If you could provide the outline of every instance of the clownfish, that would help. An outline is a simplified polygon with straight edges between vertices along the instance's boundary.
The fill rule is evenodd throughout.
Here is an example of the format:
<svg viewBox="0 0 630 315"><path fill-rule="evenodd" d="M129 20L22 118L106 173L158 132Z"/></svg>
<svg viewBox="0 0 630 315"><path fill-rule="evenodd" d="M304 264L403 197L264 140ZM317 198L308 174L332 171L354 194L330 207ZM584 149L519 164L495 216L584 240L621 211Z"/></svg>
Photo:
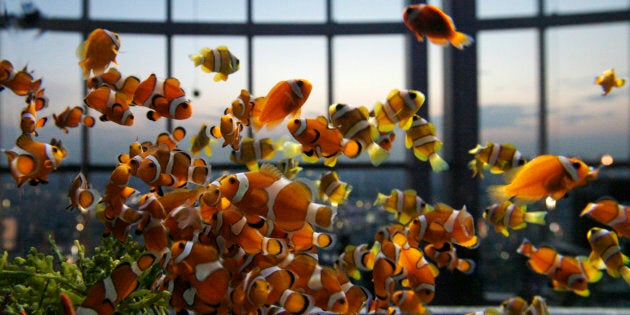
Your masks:
<svg viewBox="0 0 630 315"><path fill-rule="evenodd" d="M436 131L434 125L417 115L413 115L411 126L406 131L405 144L408 149L413 148L414 156L420 160L425 161L429 160L431 167L434 172L440 172L448 169L449 168L448 164L438 153L442 148L443 143L436 137Z"/></svg>
<svg viewBox="0 0 630 315"><path fill-rule="evenodd" d="M335 171L326 171L322 173L318 182L318 199L325 201L330 201L331 205L336 206L344 203L347 199L349 195L352 190L352 186L345 182L340 181L339 177Z"/></svg>
<svg viewBox="0 0 630 315"><path fill-rule="evenodd" d="M630 237L630 208L620 204L614 199L605 197L594 203L589 203L583 210L580 215L581 216L587 215L598 222L599 222L614 229L620 236L626 237Z"/></svg>
<svg viewBox="0 0 630 315"><path fill-rule="evenodd" d="M439 248L432 244L427 244L424 248L424 254L431 260L436 263L438 268L446 268L451 271L456 269L465 274L471 274L474 270L476 265L474 261L470 259L459 258L456 252L456 247L449 242L446 242L443 247Z"/></svg>
<svg viewBox="0 0 630 315"><path fill-rule="evenodd" d="M402 280L402 285L411 288L422 303L428 303L433 300L435 293L435 278L439 275L439 271L437 267L425 259L424 254L420 248L413 246L408 242L406 233L398 232L392 236L392 241L399 246L400 250L397 263L403 267L406 275Z"/></svg>
<svg viewBox="0 0 630 315"><path fill-rule="evenodd" d="M233 312L243 314L255 314L255 311L266 302L271 291L271 286L260 273L260 268L255 268L247 272L244 277L236 286L232 285L231 288L233 288L229 295L232 306L231 308Z"/></svg>
<svg viewBox="0 0 630 315"><path fill-rule="evenodd" d="M89 76L91 72L97 75L102 74L109 65L111 63L117 64L116 60L121 44L121 40L118 34L107 29L97 28L90 33L85 41L79 44L77 48L76 53L79 59L79 64L83 71L85 79Z"/></svg>
<svg viewBox="0 0 630 315"><path fill-rule="evenodd" d="M172 132L163 132L158 135L155 142L151 145L159 147L162 144L166 144L171 150L178 149L178 144L186 135L186 131L184 127L180 126L174 128Z"/></svg>
<svg viewBox="0 0 630 315"><path fill-rule="evenodd" d="M499 174L524 165L527 161L518 150L511 144L496 144L488 141L485 147L479 144L468 152L474 156L474 159L469 162L468 166L473 172L473 178L478 174L483 180L484 176L484 169L490 169L490 172L494 174Z"/></svg>
<svg viewBox="0 0 630 315"><path fill-rule="evenodd" d="M373 205L381 205L386 210L395 214L399 223L406 225L416 217L427 212L432 210L432 206L427 203L419 196L415 190L409 189L402 191L398 189L392 189L389 196L381 193L378 193Z"/></svg>
<svg viewBox="0 0 630 315"><path fill-rule="evenodd" d="M273 129L283 121L285 117L290 116L295 117L299 116L301 112L301 108L308 98L312 89L312 85L310 81L303 79L290 79L292 80L281 81L272 87L265 97L260 97L255 99L255 104L253 108L251 122L254 130L259 131L264 125L269 130Z"/></svg>
<svg viewBox="0 0 630 315"><path fill-rule="evenodd" d="M525 313L527 315L550 315L550 314L546 301L542 296L536 295L532 298L532 300L530 304Z"/></svg>
<svg viewBox="0 0 630 315"><path fill-rule="evenodd" d="M396 305L400 311L404 314L427 314L427 311L423 303L416 292L412 290L398 290L393 293L391 299L394 305Z"/></svg>
<svg viewBox="0 0 630 315"><path fill-rule="evenodd" d="M191 138L191 146L190 150L193 155L198 155L203 150L208 157L212 156L211 142L213 141L210 136L211 136L210 129L206 124L202 124L198 133Z"/></svg>
<svg viewBox="0 0 630 315"><path fill-rule="evenodd" d="M519 296L515 296L502 301L500 305L500 309L502 310L503 314L525 314L528 304L526 300Z"/></svg>
<svg viewBox="0 0 630 315"><path fill-rule="evenodd" d="M199 50L199 54L192 54L188 56L193 62L195 67L200 66L203 71L209 73L215 72L217 73L214 77L214 81L226 81L229 75L240 69L240 60L230 52L226 46L219 46L215 49L211 49L206 47Z"/></svg>
<svg viewBox="0 0 630 315"><path fill-rule="evenodd" d="M409 226L410 237L419 242L423 240L434 245L440 249L445 243L450 242L469 248L475 248L478 244L478 238L475 234L474 220L471 214L466 209L465 204L461 210L455 210L451 207L443 203L437 203L434 207L433 211L428 212L413 219Z"/></svg>
<svg viewBox="0 0 630 315"><path fill-rule="evenodd" d="M389 152L373 141L378 138L379 134L376 126L370 123L369 118L370 118L368 108L361 106L356 108L345 104L337 103L329 106L329 116L333 126L341 131L344 138L356 140L361 144L362 151L366 149L371 162L374 166L378 166L389 157Z"/></svg>
<svg viewBox="0 0 630 315"><path fill-rule="evenodd" d="M388 132L383 132L379 131L379 135L375 140L376 143L382 148L387 151L391 151L391 150L393 146L393 142L395 141L396 135L394 131L393 130Z"/></svg>
<svg viewBox="0 0 630 315"><path fill-rule="evenodd" d="M228 114L221 117L219 126L214 126L210 127L210 134L214 137L218 139L223 137L224 141L222 147L229 145L235 150L239 150L241 139L242 137L241 132L243 129L243 124L240 123L240 121L231 115Z"/></svg>
<svg viewBox="0 0 630 315"><path fill-rule="evenodd" d="M191 118L192 113L192 107L190 102L186 97L184 90L180 86L180 81L172 76L164 80L158 80L154 73L138 85L133 96L133 104L146 107L151 110L146 113L149 120L155 121L162 117L180 120Z"/></svg>
<svg viewBox="0 0 630 315"><path fill-rule="evenodd" d="M98 191L94 189L91 189L86 177L83 173L84 172L80 172L73 180L69 188L68 193L68 197L71 203L65 208L78 209L84 213L86 213L91 210L94 210L100 199L100 195Z"/></svg>
<svg viewBox="0 0 630 315"><path fill-rule="evenodd" d="M90 108L94 109L102 114L98 119L102 121L111 121L120 125L127 126L132 126L134 122L134 114L129 110L130 100L125 95L120 92L117 92L105 86L103 86L91 91L85 98L84 103Z"/></svg>
<svg viewBox="0 0 630 315"><path fill-rule="evenodd" d="M167 231L170 239L174 241L193 241L198 239L203 230L202 219L199 209L186 204L174 208L162 221L162 224Z"/></svg>
<svg viewBox="0 0 630 315"><path fill-rule="evenodd" d="M617 278L620 276L630 285L630 268L626 265L630 262L630 258L622 253L617 235L608 230L597 227L592 227L587 233L587 238L591 248L591 252L588 260L596 266L603 266L611 277Z"/></svg>
<svg viewBox="0 0 630 315"><path fill-rule="evenodd" d="M330 229L336 215L336 211L328 206L312 202L313 194L310 188L302 182L288 180L282 177L279 170L270 164L263 164L259 171L253 171L223 176L215 181L223 196L242 211L249 215L258 215L273 220L275 225L287 232L299 230L303 225L305 221L321 228Z"/></svg>
<svg viewBox="0 0 630 315"><path fill-rule="evenodd" d="M403 12L403 22L407 27L416 37L419 41L423 41L425 35L431 42L440 45L445 45L449 43L456 48L461 49L466 46L470 45L473 41L471 37L461 32L457 32L454 24L451 18L447 15L439 8L435 6L426 4L416 4L414 5L408 5Z"/></svg>
<svg viewBox="0 0 630 315"><path fill-rule="evenodd" d="M32 104L35 106L35 110L38 111L48 107L49 103L49 99L48 98L45 94L45 89L40 87L37 91L33 91L29 92L26 96L25 101L28 104Z"/></svg>
<svg viewBox="0 0 630 315"><path fill-rule="evenodd" d="M623 78L617 78L614 69L609 69L604 71L601 75L595 78L595 84L600 85L603 91L602 95L605 96L611 92L613 88L619 88L625 85L627 79Z"/></svg>
<svg viewBox="0 0 630 315"><path fill-rule="evenodd" d="M398 280L403 279L406 275L406 271L398 262L400 254L400 247L389 240L386 240L380 244L380 250L375 259L372 271L372 281L374 285L374 292L377 299L388 302L395 289Z"/></svg>
<svg viewBox="0 0 630 315"><path fill-rule="evenodd" d="M125 163L119 163L110 175L110 179L106 185L102 198L100 202L106 206L103 211L105 218L110 220L120 215L122 211L124 204L129 197L137 191L128 185L132 174L132 170L130 165Z"/></svg>
<svg viewBox="0 0 630 315"><path fill-rule="evenodd" d="M311 118L293 119L288 122L287 127L292 136L302 145L302 158L309 162L315 162L321 158L324 158L324 165L332 167L336 164L338 156L342 153L348 157L353 158L357 157L361 149L360 143L355 140L344 139L339 129L329 127L326 116L320 116L315 119Z"/></svg>
<svg viewBox="0 0 630 315"><path fill-rule="evenodd" d="M227 210L231 205L230 201L222 195L217 185L212 183L207 185L204 190L199 196L198 201L199 205L198 207L203 221L207 224L211 223L212 216L221 211Z"/></svg>
<svg viewBox="0 0 630 315"><path fill-rule="evenodd" d="M237 164L244 165L251 171L255 171L259 169L258 161L272 159L275 155L275 150L272 138L265 138L256 140L247 136L242 141L238 150L234 150L231 152L229 157L231 161Z"/></svg>
<svg viewBox="0 0 630 315"><path fill-rule="evenodd" d="M131 226L140 220L141 220L142 216L138 211L129 207L124 203L119 213L114 217L110 219L105 216L105 209L101 208L97 208L97 212L96 215L99 221L103 223L105 227L102 236L106 237L113 233L114 238L121 243L124 243L130 231Z"/></svg>
<svg viewBox="0 0 630 315"><path fill-rule="evenodd" d="M43 117L37 120L36 105L31 103L25 106L25 108L21 112L20 128L23 133L38 136L38 133L36 129L41 128L45 125L47 121L47 117Z"/></svg>
<svg viewBox="0 0 630 315"><path fill-rule="evenodd" d="M135 76L131 76L123 77L119 70L115 68L109 68L108 71L99 75L96 75L88 79L86 83L89 89L94 89L98 88L102 86L106 86L113 90L123 93L128 99L132 99L136 89L140 83L140 79Z"/></svg>
<svg viewBox="0 0 630 315"><path fill-rule="evenodd" d="M553 248L546 246L535 247L529 240L525 238L517 250L517 252L529 258L528 261L529 266L537 273L545 275L551 279L554 289L559 290L569 290L581 296L585 297L590 295L590 291L588 288L588 282L595 282L601 279L602 274L585 256L564 256L560 254Z"/></svg>
<svg viewBox="0 0 630 315"><path fill-rule="evenodd" d="M525 228L528 222L529 223L544 225L547 212L545 211L541 211L527 212L527 205L515 205L509 201L504 201L503 203L491 205L487 207L483 213L483 218L492 224L497 232L501 232L505 237L509 236L508 227L514 230L519 230Z"/></svg>
<svg viewBox="0 0 630 315"><path fill-rule="evenodd" d="M224 114L230 114L237 118L244 126L249 126L252 113L254 105L254 98L246 89L242 89L239 95L231 104L231 106L225 109Z"/></svg>
<svg viewBox="0 0 630 315"><path fill-rule="evenodd" d="M362 279L360 271L369 271L373 270L375 261L379 251L380 251L380 243L376 243L369 249L367 244L353 245L346 245L342 254L338 258L335 263L335 266L344 272L347 276L356 280Z"/></svg>
<svg viewBox="0 0 630 315"><path fill-rule="evenodd" d="M68 105L65 110L58 114L52 114L54 122L56 126L64 131L64 133L68 133L68 128L73 128L78 127L81 123L85 126L89 128L93 127L95 124L95 120L92 116L84 114L84 110L82 107L78 106L71 108Z"/></svg>
<svg viewBox="0 0 630 315"><path fill-rule="evenodd" d="M415 90L402 90L394 89L388 95L385 103L377 102L374 106L373 111L374 113L373 118L379 132L388 132L393 130L397 122L402 130L408 130L411 126L413 117L423 105L425 100L425 96L422 92Z"/></svg>
<svg viewBox="0 0 630 315"><path fill-rule="evenodd" d="M325 249L333 246L334 239L332 235L324 232L316 232L310 223L306 223L297 231L288 232L286 238L288 241L289 246L292 252L301 252L310 250L314 250L314 247Z"/></svg>
<svg viewBox="0 0 630 315"><path fill-rule="evenodd" d="M488 187L488 192L496 204L510 199L515 198L518 203L531 203L546 197L550 197L555 200L562 198L567 192L576 187L585 185L590 181L595 179L599 169L595 169L588 166L582 161L576 158L569 158L558 155L540 155L524 165L516 169L506 179L510 182L506 185L496 185Z"/></svg>
<svg viewBox="0 0 630 315"><path fill-rule="evenodd" d="M33 139L31 134L26 134L22 133L18 138L14 147L9 150L1 149L7 155L9 170L19 188L26 180L32 185L36 185L41 182L48 183L48 174L57 169L62 160L66 157L67 153L60 140L51 139L50 144L40 142Z"/></svg>
<svg viewBox="0 0 630 315"><path fill-rule="evenodd" d="M25 96L36 92L40 90L41 82L41 78L36 80L33 78L32 74L28 71L26 65L22 70L16 71L8 60L2 60L0 63L0 73L4 74L0 78L0 86L2 89L7 88L17 95L20 96Z"/></svg>
<svg viewBox="0 0 630 315"><path fill-rule="evenodd" d="M291 180L295 179L299 173L300 172L302 171L302 167L299 166L299 162L296 159L292 158L284 158L286 159L281 159L277 162L276 166L280 171L284 177Z"/></svg>

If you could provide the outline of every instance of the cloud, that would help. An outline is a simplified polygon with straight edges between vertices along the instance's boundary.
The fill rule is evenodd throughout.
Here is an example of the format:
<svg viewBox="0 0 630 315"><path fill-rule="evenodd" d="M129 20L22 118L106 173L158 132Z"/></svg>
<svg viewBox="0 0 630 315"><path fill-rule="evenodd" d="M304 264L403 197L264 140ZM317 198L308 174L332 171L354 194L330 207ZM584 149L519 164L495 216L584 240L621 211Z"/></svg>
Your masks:
<svg viewBox="0 0 630 315"><path fill-rule="evenodd" d="M536 117L536 110L532 110L531 106L520 104L492 104L488 105L480 106L480 128L505 128L507 127L512 128L523 125L525 121L530 121Z"/></svg>

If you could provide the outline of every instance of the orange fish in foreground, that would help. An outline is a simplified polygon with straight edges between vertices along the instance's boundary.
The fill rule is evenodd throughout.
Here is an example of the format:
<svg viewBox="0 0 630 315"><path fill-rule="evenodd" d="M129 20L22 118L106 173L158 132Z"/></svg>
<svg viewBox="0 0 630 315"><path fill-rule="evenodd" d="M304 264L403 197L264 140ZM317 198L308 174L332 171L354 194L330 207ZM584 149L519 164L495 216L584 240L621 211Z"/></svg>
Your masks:
<svg viewBox="0 0 630 315"><path fill-rule="evenodd" d="M587 215L593 219L603 224L612 228L621 236L626 237L630 237L630 208L625 205L621 205L614 199L605 197L594 203L589 203L583 210L580 215L581 216Z"/></svg>
<svg viewBox="0 0 630 315"><path fill-rule="evenodd" d="M186 98L184 90L180 86L180 81L172 76L164 80L158 80L156 74L151 74L148 78L141 82L136 89L133 98L133 103L148 108L152 110L146 113L149 120L155 121L162 117L181 120L191 117L192 113L192 107L189 100Z"/></svg>
<svg viewBox="0 0 630 315"><path fill-rule="evenodd" d="M102 74L112 61L116 65L116 57L119 51L121 43L120 37L117 33L101 28L97 28L90 33L87 39L78 46L76 53L80 60L79 64L83 71L85 77L87 78L90 74L91 71L96 75Z"/></svg>
<svg viewBox="0 0 630 315"><path fill-rule="evenodd" d="M22 134L16 141L16 146L9 150L3 150L8 159L8 165L12 176L19 187L27 180L32 185L36 185L41 182L48 183L48 174L57 169L62 160L66 157L67 153L60 142L52 138L50 144L35 141L30 134Z"/></svg>
<svg viewBox="0 0 630 315"><path fill-rule="evenodd" d="M259 130L264 126L271 130L281 123L285 117L290 116L295 117L300 116L301 108L308 98L312 89L312 85L309 80L301 79L290 79L292 80L281 81L276 84L268 93L265 97L260 97L256 99L253 109L251 122L255 131Z"/></svg>
<svg viewBox="0 0 630 315"><path fill-rule="evenodd" d="M81 123L87 127L92 127L95 125L95 121L94 117L88 115L84 115L84 111L82 107L78 106L71 108L68 105L65 110L58 114L53 114L53 118L56 126L64 131L64 133L68 133L68 128L73 128L78 127Z"/></svg>
<svg viewBox="0 0 630 315"><path fill-rule="evenodd" d="M140 82L138 78L134 76L123 77L119 70L115 68L110 68L107 72L92 77L86 82L89 89L95 89L102 86L106 86L113 90L122 92L130 99L133 97L134 93Z"/></svg>
<svg viewBox="0 0 630 315"><path fill-rule="evenodd" d="M90 92L83 101L89 107L96 110L102 114L98 119L102 121L111 121L120 125L129 126L133 125L134 121L134 117L129 108L129 100L123 93L114 91L104 85Z"/></svg>
<svg viewBox="0 0 630 315"><path fill-rule="evenodd" d="M45 125L47 121L47 117L43 117L39 119L37 119L36 107L35 103L28 103L21 113L20 128L23 133L30 134L38 136L36 129L41 128Z"/></svg>
<svg viewBox="0 0 630 315"><path fill-rule="evenodd" d="M25 96L32 93L36 93L36 91L40 90L41 83L41 79L34 80L32 74L28 71L26 65L21 71L15 71L11 63L6 60L2 60L0 64L0 72L3 72L7 75L3 75L4 79L0 79L0 90L6 87L13 91L16 95Z"/></svg>
<svg viewBox="0 0 630 315"><path fill-rule="evenodd" d="M96 208L97 203L99 202L100 196L97 190L91 189L89 184L83 172L80 172L75 178L70 186L68 193L68 197L70 200L70 205L66 208L72 209L76 208L85 213Z"/></svg>
<svg viewBox="0 0 630 315"><path fill-rule="evenodd" d="M423 41L425 35L431 42L440 45L445 45L449 43L460 50L465 46L469 45L474 41L471 37L461 32L457 32L454 24L451 18L447 15L439 8L435 6L426 4L407 5L403 13L403 22L414 34L419 41Z"/></svg>

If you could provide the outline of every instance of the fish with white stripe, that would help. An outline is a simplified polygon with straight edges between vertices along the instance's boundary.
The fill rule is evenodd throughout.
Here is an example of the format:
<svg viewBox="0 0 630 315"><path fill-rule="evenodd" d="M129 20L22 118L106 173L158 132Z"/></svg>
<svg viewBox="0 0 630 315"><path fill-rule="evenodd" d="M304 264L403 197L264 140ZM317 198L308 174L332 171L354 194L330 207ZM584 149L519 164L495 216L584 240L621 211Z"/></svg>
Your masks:
<svg viewBox="0 0 630 315"><path fill-rule="evenodd" d="M408 129L406 130L405 143L406 148L412 149L416 158L422 161L429 161L431 167L434 172L439 172L448 170L449 166L447 162L437 153L441 151L443 144L436 135L436 130L434 125L418 115L414 115L411 120L412 121Z"/></svg>
<svg viewBox="0 0 630 315"><path fill-rule="evenodd" d="M215 81L226 81L229 75L236 72L240 67L240 61L235 55L230 52L227 46L221 45L214 49L206 47L200 49L198 54L192 54L188 56L194 64L195 67L201 66L202 70L207 73L216 73L213 79Z"/></svg>

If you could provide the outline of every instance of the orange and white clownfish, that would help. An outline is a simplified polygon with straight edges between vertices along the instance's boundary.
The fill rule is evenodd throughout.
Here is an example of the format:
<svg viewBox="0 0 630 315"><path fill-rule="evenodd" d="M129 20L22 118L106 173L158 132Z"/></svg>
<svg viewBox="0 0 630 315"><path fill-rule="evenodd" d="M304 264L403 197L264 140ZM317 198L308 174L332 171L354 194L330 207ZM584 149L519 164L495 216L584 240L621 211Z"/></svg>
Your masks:
<svg viewBox="0 0 630 315"><path fill-rule="evenodd" d="M324 232L316 232L311 224L307 222L297 231L288 232L286 236L290 248L292 252L300 252L314 250L317 248L325 249L333 246L334 239L332 235Z"/></svg>
<svg viewBox="0 0 630 315"><path fill-rule="evenodd" d="M68 128L73 128L78 127L81 123L85 126L89 128L93 127L95 124L95 120L92 116L84 114L84 109L79 106L75 106L71 109L68 105L65 110L58 114L53 113L52 115L56 126L64 131L64 133L68 133Z"/></svg>
<svg viewBox="0 0 630 315"><path fill-rule="evenodd" d="M135 76L131 76L123 77L119 70L115 68L109 68L107 72L92 77L87 80L87 87L90 89L94 89L98 88L102 86L106 86L113 90L123 93L128 99L132 99L136 89L140 83L140 79Z"/></svg>
<svg viewBox="0 0 630 315"><path fill-rule="evenodd" d="M65 208L75 209L79 209L81 212L86 213L91 210L94 210L100 199L100 193L96 190L91 188L83 172L79 172L72 182L68 190L68 197L71 203Z"/></svg>
<svg viewBox="0 0 630 315"><path fill-rule="evenodd" d="M103 73L106 68L112 63L117 64L116 60L121 44L121 40L118 34L107 29L97 28L92 31L88 36L86 40L79 44L77 48L76 53L79 59L79 64L83 71L85 78L89 77L91 71L95 75L99 75Z"/></svg>
<svg viewBox="0 0 630 315"><path fill-rule="evenodd" d="M298 174L302 171L302 167L299 166L299 162L296 159L292 158L279 159L276 165L277 168L281 171L282 175L288 179L292 180L296 178Z"/></svg>
<svg viewBox="0 0 630 315"><path fill-rule="evenodd" d="M434 125L418 115L414 115L410 127L406 131L405 144L408 149L413 148L414 156L420 160L425 161L429 160L431 167L434 172L439 172L447 170L449 168L448 164L438 153L442 148L443 143L436 137L436 131Z"/></svg>
<svg viewBox="0 0 630 315"><path fill-rule="evenodd" d="M386 210L395 214L399 223L406 225L414 218L422 214L432 211L432 206L427 203L419 196L415 190L409 189L402 191L398 189L392 189L389 195L385 195L379 192L374 203L375 206L380 205Z"/></svg>
<svg viewBox="0 0 630 315"><path fill-rule="evenodd" d="M468 152L474 156L474 159L469 162L468 166L473 172L473 178L478 174L483 180L484 176L484 169L489 169L492 174L499 174L524 165L526 161L521 152L516 149L514 145L506 143L502 144L496 144L488 141L485 146L478 145Z"/></svg>
<svg viewBox="0 0 630 315"><path fill-rule="evenodd" d="M207 47L200 49L198 54L192 54L188 56L193 62L195 67L200 66L203 71L209 73L217 73L214 77L214 81L226 81L229 75L240 69L240 60L228 50L227 46L222 45L214 49L207 48Z"/></svg>
<svg viewBox="0 0 630 315"><path fill-rule="evenodd" d="M182 205L172 210L162 221L162 225L168 230L169 238L175 241L192 241L198 239L203 230L202 220L199 209L196 208L189 205Z"/></svg>
<svg viewBox="0 0 630 315"><path fill-rule="evenodd" d="M379 133L375 125L370 123L370 118L368 109L363 106L357 107L353 107L346 104L337 103L329 106L329 116L333 126L341 131L344 138L356 140L361 144L361 150L367 152L372 164L378 166L389 157L389 152L377 144L374 140L379 137Z"/></svg>
<svg viewBox="0 0 630 315"><path fill-rule="evenodd" d="M346 245L344 250L335 263L336 267L344 272L347 276L356 280L362 279L360 271L370 271L374 268L374 264L379 251L380 251L380 243L376 242L370 249L367 244L353 245Z"/></svg>
<svg viewBox="0 0 630 315"><path fill-rule="evenodd" d="M263 161L272 159L275 155L276 152L272 138L264 138L256 140L250 137L245 137L242 141L238 150L233 150L230 154L230 159L233 163L244 165L251 171L259 170L259 166L258 161Z"/></svg>
<svg viewBox="0 0 630 315"><path fill-rule="evenodd" d="M402 280L402 285L411 288L423 303L428 303L433 300L435 293L435 278L439 275L439 271L437 267L425 259L423 251L420 248L413 246L408 242L406 233L400 232L396 232L392 237L393 242L400 247L399 258L397 263L404 268L406 276Z"/></svg>
<svg viewBox="0 0 630 315"><path fill-rule="evenodd" d="M339 129L329 127L328 119L324 116L320 116L316 118L304 118L300 119L296 118L291 120L287 123L287 127L292 136L302 145L302 158L309 162L315 162L321 158L324 158L324 165L332 167L336 164L338 156L342 153L348 157L353 158L357 157L361 149L360 144L355 140L344 139Z"/></svg>
<svg viewBox="0 0 630 315"><path fill-rule="evenodd" d="M325 201L330 201L331 205L336 206L344 203L347 199L349 195L352 190L352 186L345 182L342 182L335 171L326 171L322 173L318 182L318 199Z"/></svg>
<svg viewBox="0 0 630 315"><path fill-rule="evenodd" d="M514 296L509 298L502 301L500 305L500 308L503 314L526 314L526 310L528 306L528 304L526 300L519 296Z"/></svg>
<svg viewBox="0 0 630 315"><path fill-rule="evenodd" d="M552 247L546 246L535 247L529 240L525 238L517 250L517 252L529 258L528 261L529 266L537 273L545 275L550 278L554 289L559 290L569 290L581 296L585 297L590 295L590 291L588 287L588 282L595 282L601 280L602 272L595 267L585 256L564 256L560 254Z"/></svg>
<svg viewBox="0 0 630 315"><path fill-rule="evenodd" d="M89 107L103 114L98 118L102 121L111 121L120 125L127 126L133 125L134 121L134 114L129 110L130 100L123 93L112 90L106 86L102 86L90 92L83 101Z"/></svg>
<svg viewBox="0 0 630 315"><path fill-rule="evenodd" d="M362 312L365 308L367 304L373 297L370 291L366 288L361 285L353 284L345 273L341 270L335 268L336 273L338 282L339 282L348 302L348 305L346 314L358 314Z"/></svg>
<svg viewBox="0 0 630 315"><path fill-rule="evenodd" d="M138 211L129 207L124 203L119 213L111 219L105 217L105 209L101 207L97 208L96 216L99 221L103 223L105 227L102 236L106 237L113 233L114 238L120 242L124 243L130 231L131 226L140 220L142 216Z"/></svg>
<svg viewBox="0 0 630 315"><path fill-rule="evenodd" d="M260 268L254 268L246 273L244 277L235 285L231 284L230 300L232 303L231 309L236 313L247 314L255 314L258 308L265 304L271 291L271 286L260 273Z"/></svg>
<svg viewBox="0 0 630 315"><path fill-rule="evenodd" d="M455 246L448 242L443 247L439 248L432 244L427 244L424 248L424 253L431 261L435 262L438 268L446 268L451 271L456 269L465 274L471 274L474 270L476 265L474 261L470 259L465 259L458 257Z"/></svg>
<svg viewBox="0 0 630 315"><path fill-rule="evenodd" d="M559 155L541 155L536 157L521 167L515 169L513 174L507 178L509 183L506 185L496 185L488 187L488 192L495 203L500 203L515 197L517 203L531 203L546 197L551 197L554 201L564 197L567 192L576 187L585 185L590 181L595 179L599 170L588 166L578 158L569 158Z"/></svg>
<svg viewBox="0 0 630 315"><path fill-rule="evenodd" d="M199 196L198 201L198 207L203 221L208 225L213 215L221 211L227 210L231 205L230 201L226 198L224 198L221 192L216 184L211 183L207 185L203 191Z"/></svg>
<svg viewBox="0 0 630 315"><path fill-rule="evenodd" d="M623 254L620 247L618 238L616 234L608 230L597 227L592 227L587 233L587 238L591 248L591 252L588 259L596 266L604 267L610 276L616 278L620 276L630 285L630 268L626 265L630 262L630 258Z"/></svg>
<svg viewBox="0 0 630 315"><path fill-rule="evenodd" d="M119 163L110 175L110 178L106 186L100 203L105 204L104 213L105 218L110 220L120 215L123 209L124 204L129 197L137 191L128 185L132 174L131 165L124 163Z"/></svg>
<svg viewBox="0 0 630 315"><path fill-rule="evenodd" d="M626 78L617 78L614 69L606 70L600 75L595 78L595 84L600 85L603 91L602 95L605 96L611 92L613 88L619 88L623 86L626 82Z"/></svg>
<svg viewBox="0 0 630 315"><path fill-rule="evenodd" d="M310 81L298 78L279 82L269 91L265 97L260 97L255 99L255 104L253 108L251 123L254 130L258 131L265 125L269 131L278 126L287 116L298 117L301 112L301 108L308 98L312 89L312 85Z"/></svg>
<svg viewBox="0 0 630 315"><path fill-rule="evenodd" d="M180 120L191 118L192 113L192 106L190 102L187 98L184 91L180 86L180 81L172 76L164 80L158 80L156 75L153 73L146 79L139 84L135 91L132 102L137 105L146 107L150 109L146 116L150 120L155 121L162 117Z"/></svg>
<svg viewBox="0 0 630 315"><path fill-rule="evenodd" d="M392 149L396 136L395 132L392 130L393 131L383 132L379 131L379 135L375 140L375 141L378 145L384 149L389 152Z"/></svg>
<svg viewBox="0 0 630 315"><path fill-rule="evenodd" d="M541 296L537 295L535 295L526 311L526 315L550 315L550 312L547 304L546 299Z"/></svg>
<svg viewBox="0 0 630 315"><path fill-rule="evenodd" d="M400 247L396 244L388 240L384 240L380 245L380 250L375 259L372 271L372 281L374 285L374 294L377 299L383 301L389 301L394 291L398 281L406 276L406 271L398 262L400 255Z"/></svg>
<svg viewBox="0 0 630 315"><path fill-rule="evenodd" d="M432 42L439 45L446 45L449 43L456 48L460 49L473 43L473 39L469 36L461 32L457 32L454 24L451 18L447 15L439 8L435 6L426 4L415 4L407 6L403 12L403 22L407 27L416 37L421 42L425 36Z"/></svg>
<svg viewBox="0 0 630 315"><path fill-rule="evenodd" d="M47 117L43 117L39 119L37 117L36 107L35 104L27 104L21 112L20 128L22 133L31 134L37 136L39 135L36 129L41 128L45 125L47 121Z"/></svg>
<svg viewBox="0 0 630 315"><path fill-rule="evenodd" d="M398 123L401 129L406 130L411 128L412 118L424 104L425 96L422 92L415 90L403 90L393 89L389 94L385 102L384 103L378 102L374 105L373 112L374 112L373 119L377 127L379 132L387 132L391 131L395 128L395 124Z"/></svg>
<svg viewBox="0 0 630 315"><path fill-rule="evenodd" d="M252 113L254 105L254 98L246 89L242 89L239 95L231 104L231 106L225 109L224 114L230 114L237 118L244 126L249 126Z"/></svg>
<svg viewBox="0 0 630 315"><path fill-rule="evenodd" d="M179 126L174 128L172 132L163 132L158 135L155 142L152 146L158 146L158 147L162 144L166 144L171 150L176 149L178 144L186 135L186 131L184 127Z"/></svg>
<svg viewBox="0 0 630 315"><path fill-rule="evenodd" d="M62 160L66 157L67 153L61 142L53 138L49 144L40 142L33 139L31 134L21 134L16 141L16 145L10 150L1 149L7 155L9 170L19 188L26 180L32 185L36 185L40 183L48 183L48 174L57 169Z"/></svg>
<svg viewBox="0 0 630 315"><path fill-rule="evenodd" d="M217 179L216 184L225 198L248 215L259 215L274 221L276 226L288 232L298 230L307 222L325 229L330 229L335 218L337 212L328 206L312 202L313 194L307 185L298 181L293 181L283 178L279 170L270 164L263 164L259 171L253 171L228 175Z"/></svg>
<svg viewBox="0 0 630 315"><path fill-rule="evenodd" d="M145 269L139 268L139 265L135 263L124 262L116 266L109 276L93 285L88 289L86 297L77 309L77 314L113 314L121 300L129 296L138 286L138 278Z"/></svg>
<svg viewBox="0 0 630 315"><path fill-rule="evenodd" d="M483 218L492 224L497 232L501 232L505 237L509 236L509 232L508 227L514 230L519 230L525 228L528 222L529 223L544 225L547 212L545 211L539 211L527 212L527 205L515 205L509 201L505 201L500 204L494 204L487 207L483 213Z"/></svg>
<svg viewBox="0 0 630 315"><path fill-rule="evenodd" d="M7 88L17 95L20 96L25 96L36 92L40 90L41 82L41 78L36 80L35 80L32 75L28 70L26 66L21 70L17 71L14 69L12 64L7 60L2 60L0 63L0 72L3 74L0 78L0 86L2 89Z"/></svg>
<svg viewBox="0 0 630 315"><path fill-rule="evenodd" d="M409 235L414 241L419 242L423 240L434 245L440 249L445 243L450 242L469 248L475 248L479 243L479 239L475 233L474 220L471 214L466 209L465 204L461 210L456 210L449 206L443 203L438 203L434 206L434 210L419 216L411 221L409 225Z"/></svg>
<svg viewBox="0 0 630 315"><path fill-rule="evenodd" d="M206 155L210 157L212 154L211 144L214 140L210 138L211 134L210 129L206 124L202 124L197 134L191 137L191 145L190 152L195 156L200 154L202 149Z"/></svg>
<svg viewBox="0 0 630 315"><path fill-rule="evenodd" d="M614 229L618 235L625 237L630 237L630 209L628 206L619 204L617 201L609 197L604 197L595 202L587 204L579 216L587 215L598 222L599 222Z"/></svg>
<svg viewBox="0 0 630 315"><path fill-rule="evenodd" d="M233 115L228 114L221 117L219 126L214 126L210 127L210 134L216 138L223 138L224 140L222 147L229 145L235 150L239 150L241 139L242 138L241 131L243 130L243 126L238 119L236 119Z"/></svg>
<svg viewBox="0 0 630 315"><path fill-rule="evenodd" d="M35 110L38 111L48 107L49 103L49 99L48 98L45 94L45 88L39 88L38 90L29 92L26 96L25 101L28 104L32 104L35 106Z"/></svg>
<svg viewBox="0 0 630 315"><path fill-rule="evenodd" d="M412 290L406 289L408 290L398 290L393 293L391 299L394 305L396 305L401 312L405 314L427 314L427 310L416 292Z"/></svg>

